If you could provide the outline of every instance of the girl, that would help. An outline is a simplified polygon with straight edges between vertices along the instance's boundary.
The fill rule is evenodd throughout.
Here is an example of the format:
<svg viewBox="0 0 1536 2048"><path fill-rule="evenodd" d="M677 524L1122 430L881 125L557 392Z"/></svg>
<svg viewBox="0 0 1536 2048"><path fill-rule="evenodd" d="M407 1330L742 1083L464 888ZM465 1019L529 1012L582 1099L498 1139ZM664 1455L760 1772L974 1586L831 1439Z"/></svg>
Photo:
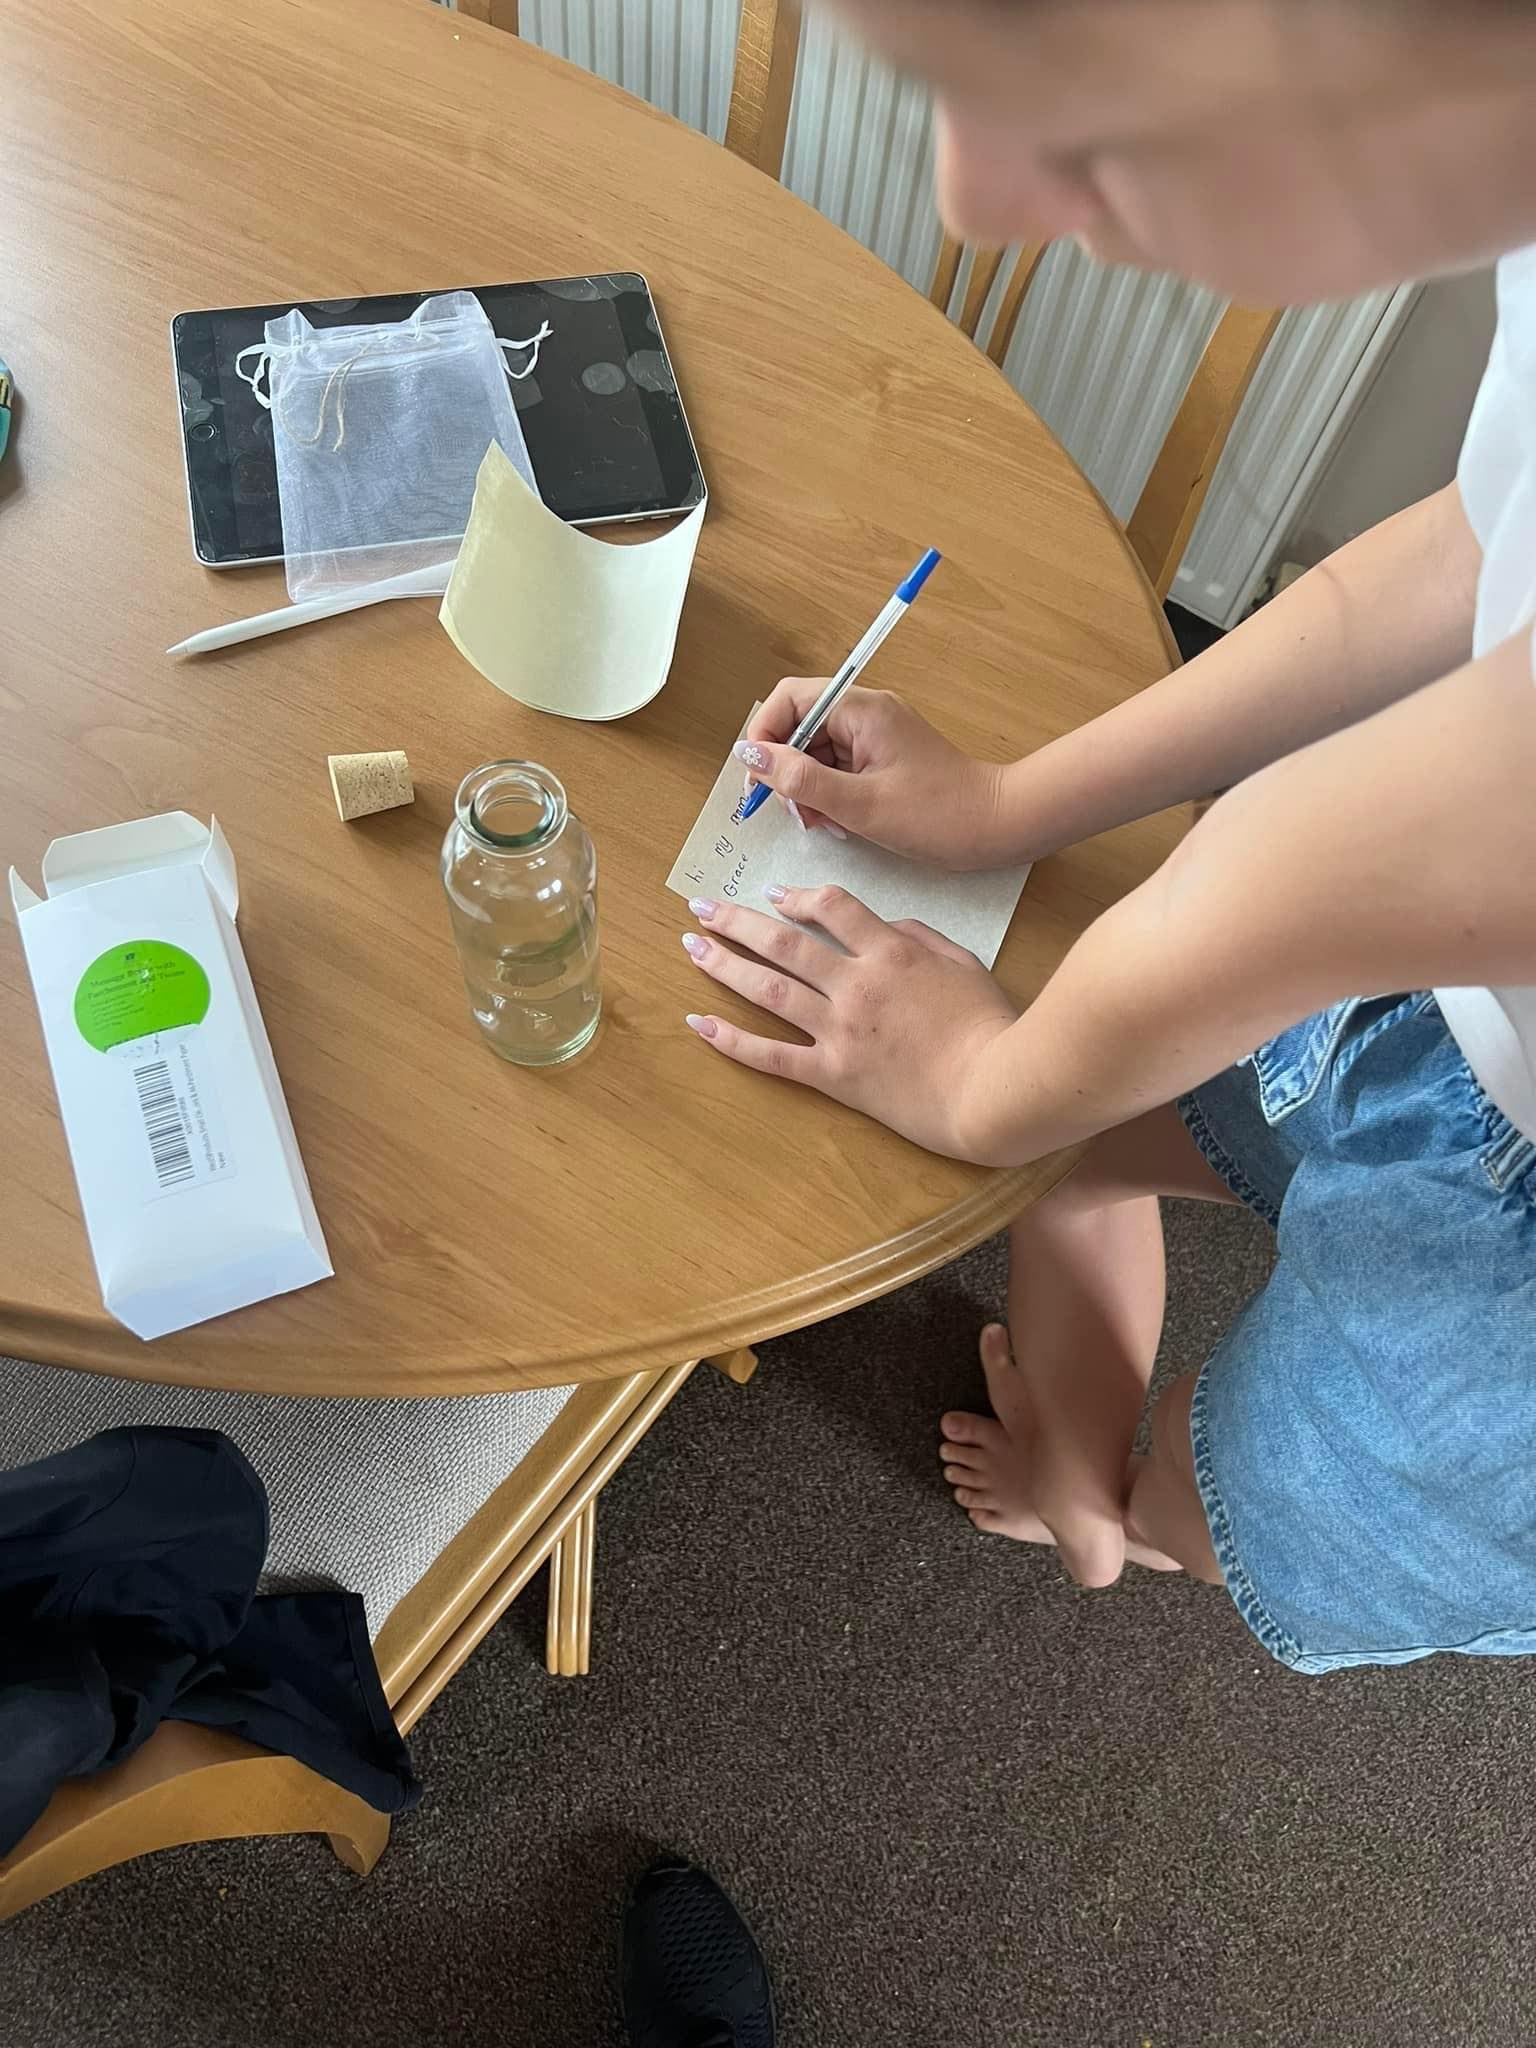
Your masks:
<svg viewBox="0 0 1536 2048"><path fill-rule="evenodd" d="M740 749L746 767L805 816L959 868L1015 862L1212 788L1229 788L1161 870L1090 929L1022 1017L973 958L923 928L889 926L837 891L778 892L788 917L830 929L846 955L755 911L702 902L691 949L705 975L771 1008L803 1034L788 1046L701 1014L688 1022L718 1053L859 1106L932 1149L1001 1166L1093 1139L1082 1166L1015 1229L1008 1326L981 1338L993 1415L945 1417L940 1455L959 1502L979 1528L1057 1546L1075 1579L1108 1585L1127 1559L1224 1583L1265 1648L1299 1671L1403 1661L1443 1648L1506 1655L1536 1649L1536 350L1536 249L1500 264L1501 327L1455 485L1353 542L1193 664L1080 731L1004 768L966 759L911 710L879 693L850 694L812 758L783 744L819 684L780 684ZM1536 238L1536 3L1526 0L974 0L842 0L857 27L936 89L942 209L955 232L990 244L1073 233L1099 258L1174 269L1246 300L1316 299L1487 257ZM1248 1203L1278 1229L1279 1267L1200 1372L1176 1381L1155 1406L1151 1456L1129 1455L1163 1320L1159 1194Z"/></svg>

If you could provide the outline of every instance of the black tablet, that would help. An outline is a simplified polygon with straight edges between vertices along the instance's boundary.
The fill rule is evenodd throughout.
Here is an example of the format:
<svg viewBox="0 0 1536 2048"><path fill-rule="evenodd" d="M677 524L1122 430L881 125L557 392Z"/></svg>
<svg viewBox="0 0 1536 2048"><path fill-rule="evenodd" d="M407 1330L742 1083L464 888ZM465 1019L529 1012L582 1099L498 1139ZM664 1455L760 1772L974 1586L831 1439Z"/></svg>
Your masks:
<svg viewBox="0 0 1536 2048"><path fill-rule="evenodd" d="M661 517L691 511L706 495L703 478L649 287L638 273L611 274L473 288L499 337L534 335L546 320L554 329L532 374L510 386L541 496L550 509L571 523L590 524ZM269 305L179 314L171 329L193 538L198 558L215 568L278 559L284 549L269 415L234 369L238 352L263 340L266 322L287 313L293 300ZM299 303L299 310L316 326L404 321L432 292Z"/></svg>

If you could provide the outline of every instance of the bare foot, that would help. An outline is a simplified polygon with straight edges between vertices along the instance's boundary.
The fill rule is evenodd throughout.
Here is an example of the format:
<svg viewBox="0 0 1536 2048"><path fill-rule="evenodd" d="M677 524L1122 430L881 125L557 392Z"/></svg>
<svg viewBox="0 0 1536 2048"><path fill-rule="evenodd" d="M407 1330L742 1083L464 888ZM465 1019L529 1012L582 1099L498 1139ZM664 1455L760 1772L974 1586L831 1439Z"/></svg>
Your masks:
<svg viewBox="0 0 1536 2048"><path fill-rule="evenodd" d="M1115 1582L1126 1558L1158 1570L1178 1570L1175 1560L1124 1537L1123 1503L1105 1495L1091 1472L1074 1471L1072 1456L1052 1457L1043 1451L1026 1379L1015 1363L1007 1329L994 1323L981 1332L980 1354L994 1415L952 1412L942 1417L941 1461L958 1503L978 1529L1022 1541L1057 1546L1070 1573L1081 1584L1099 1587Z"/></svg>
<svg viewBox="0 0 1536 2048"><path fill-rule="evenodd" d="M1027 1389L1014 1364L1007 1330L1000 1324L990 1324L980 1334L980 1355L994 1412L992 1416L960 1412L946 1413L941 1420L941 1452L945 1479L955 1488L956 1501L978 1529L1027 1542L1054 1544L1055 1539L1033 1507L1033 1425Z"/></svg>

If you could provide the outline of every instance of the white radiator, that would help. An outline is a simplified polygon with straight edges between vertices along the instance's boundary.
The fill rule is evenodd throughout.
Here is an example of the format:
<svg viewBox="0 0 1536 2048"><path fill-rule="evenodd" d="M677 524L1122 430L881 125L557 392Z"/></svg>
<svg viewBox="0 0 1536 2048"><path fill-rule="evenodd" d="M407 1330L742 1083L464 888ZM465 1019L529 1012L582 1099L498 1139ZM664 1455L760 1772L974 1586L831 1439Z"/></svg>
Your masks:
<svg viewBox="0 0 1536 2048"><path fill-rule="evenodd" d="M1214 297L1161 277L1099 266L1065 243L1052 250L1034 283L1005 369L1011 380L1071 452L1118 515L1129 515L1220 308ZM1233 435L1172 593L1189 608L1220 625L1234 625L1251 604L1293 507L1333 446L1413 299L1408 289L1287 315ZM942 232L931 197L931 129L926 95L871 60L819 10L807 17L785 165L785 182L926 292ZM523 34L721 138L728 110L739 0L522 0Z"/></svg>

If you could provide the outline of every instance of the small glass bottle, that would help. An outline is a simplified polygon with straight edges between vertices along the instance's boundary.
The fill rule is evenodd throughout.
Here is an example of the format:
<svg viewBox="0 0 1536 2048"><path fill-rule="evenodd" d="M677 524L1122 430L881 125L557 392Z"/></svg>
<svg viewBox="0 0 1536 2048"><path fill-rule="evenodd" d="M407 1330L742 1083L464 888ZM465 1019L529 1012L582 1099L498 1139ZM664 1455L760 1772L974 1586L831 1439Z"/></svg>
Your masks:
<svg viewBox="0 0 1536 2048"><path fill-rule="evenodd" d="M456 814L443 845L442 873L472 1012L490 1048L507 1061L526 1066L550 1066L569 1059L589 1043L600 1021L601 1000L595 852L588 834L569 810L562 785L547 769L529 762L503 761L482 766L464 778L456 795Z"/></svg>

